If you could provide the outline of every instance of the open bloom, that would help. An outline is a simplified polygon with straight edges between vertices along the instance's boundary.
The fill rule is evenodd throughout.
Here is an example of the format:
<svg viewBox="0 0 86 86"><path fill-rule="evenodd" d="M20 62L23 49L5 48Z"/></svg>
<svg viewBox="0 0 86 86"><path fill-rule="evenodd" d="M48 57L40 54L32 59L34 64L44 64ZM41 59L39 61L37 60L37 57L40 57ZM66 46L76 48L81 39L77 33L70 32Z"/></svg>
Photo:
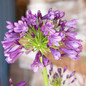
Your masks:
<svg viewBox="0 0 86 86"><path fill-rule="evenodd" d="M49 46L55 45L56 46L60 46L59 41L63 40L62 39L60 35L59 37L59 33L54 33L48 36L49 44L48 42Z"/></svg>
<svg viewBox="0 0 86 86"><path fill-rule="evenodd" d="M8 32L5 33L4 41L2 41L3 47L5 51L4 52L5 56L7 57L6 60L9 63L14 63L19 57L20 56L24 53L28 54L29 52L34 51L38 51L37 56L36 54L35 59L33 63L32 65L31 63L31 68L36 72L40 66L41 70L43 67L43 66L47 66L49 63L48 59L45 56L45 51L50 52L51 52L55 60L60 60L63 55L67 55L69 57L74 60L79 60L80 58L80 56L79 55L82 50L81 40L80 39L76 39L77 33L74 32L74 31L76 28L76 23L77 23L76 19L71 20L69 21L62 19L64 17L65 13L58 10L53 11L52 9L49 9L48 13L43 16L42 15L41 11L38 11L37 14L31 14L33 13L29 10L27 15L26 17L22 17L18 22L12 23L9 21L7 21L7 26ZM39 52L41 53L42 57L42 63L40 60Z"/></svg>
<svg viewBox="0 0 86 86"><path fill-rule="evenodd" d="M45 33L42 34L47 35L49 34L47 33L53 34L51 33L55 33L55 32L54 28L53 30L54 26L54 25L49 22L44 23L46 24L40 29Z"/></svg>
<svg viewBox="0 0 86 86"><path fill-rule="evenodd" d="M28 27L26 23L27 22L24 22L20 20L19 19L18 23L14 23L15 27L14 26L14 31L17 33L23 32L27 32L28 31Z"/></svg>
<svg viewBox="0 0 86 86"><path fill-rule="evenodd" d="M39 67L42 69L43 69L43 65L41 63L40 59L42 55L41 52L38 52L36 55L35 59L33 63L32 65L31 63L31 68L33 68L33 71L36 72L37 72Z"/></svg>

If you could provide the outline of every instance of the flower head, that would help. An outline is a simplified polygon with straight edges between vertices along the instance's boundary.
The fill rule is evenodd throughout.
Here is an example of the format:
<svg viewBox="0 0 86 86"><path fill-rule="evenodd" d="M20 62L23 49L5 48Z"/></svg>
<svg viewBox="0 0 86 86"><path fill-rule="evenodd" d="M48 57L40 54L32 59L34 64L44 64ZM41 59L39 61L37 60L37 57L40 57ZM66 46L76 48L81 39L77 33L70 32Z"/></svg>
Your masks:
<svg viewBox="0 0 86 86"><path fill-rule="evenodd" d="M7 21L7 26L8 32L5 33L4 41L2 41L3 47L5 51L4 52L5 56L7 57L6 60L9 63L14 63L19 57L20 56L25 52L27 54L32 51L38 51L38 52L35 57L35 59L32 65L31 66L35 72L37 71L39 67L43 68L43 66L45 66L49 64L49 60L45 57L45 51L50 52L51 52L55 60L60 60L63 55L67 55L69 57L74 60L79 60L80 57L79 54L82 50L81 40L80 39L76 39L77 33L74 32L74 29L76 29L76 23L77 23L76 19L68 21L61 19L64 17L65 13L58 10L53 11L52 9L49 9L48 13L45 15L43 17L41 11L38 11L37 14L31 14L33 13L29 10L27 15L26 17L22 17L18 22L12 23L9 21ZM42 63L40 60L39 52L41 53L42 57Z"/></svg>

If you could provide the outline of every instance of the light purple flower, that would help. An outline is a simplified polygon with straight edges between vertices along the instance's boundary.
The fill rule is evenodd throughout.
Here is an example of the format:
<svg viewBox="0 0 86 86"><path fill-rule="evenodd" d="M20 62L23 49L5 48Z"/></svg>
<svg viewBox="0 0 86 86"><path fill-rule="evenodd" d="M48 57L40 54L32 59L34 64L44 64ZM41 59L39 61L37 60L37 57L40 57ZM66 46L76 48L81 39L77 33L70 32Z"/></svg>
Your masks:
<svg viewBox="0 0 86 86"><path fill-rule="evenodd" d="M27 23L27 25L36 25L36 15L34 15L30 12L32 11L29 11L27 17L25 19Z"/></svg>
<svg viewBox="0 0 86 86"><path fill-rule="evenodd" d="M26 23L27 22L24 22L20 20L19 19L18 23L14 23L15 27L14 26L14 30L16 33L27 32L28 31L28 27Z"/></svg>
<svg viewBox="0 0 86 86"><path fill-rule="evenodd" d="M49 43L48 44L49 46L56 45L54 46L59 46L59 41L63 40L62 39L62 37L58 34L60 33L54 33L48 36Z"/></svg>
<svg viewBox="0 0 86 86"><path fill-rule="evenodd" d="M37 15L38 19L41 18L42 20L42 15L40 11L41 10L38 10Z"/></svg>
<svg viewBox="0 0 86 86"><path fill-rule="evenodd" d="M7 27L5 28L12 29L14 28L14 24L12 22L8 21L5 22L9 25L5 26Z"/></svg>
<svg viewBox="0 0 86 86"><path fill-rule="evenodd" d="M33 71L36 72L37 72L39 67L42 69L43 69L43 65L41 63L40 58L42 54L40 53L42 52L38 52L36 55L34 62L31 64L31 68L33 68Z"/></svg>
<svg viewBox="0 0 86 86"><path fill-rule="evenodd" d="M9 41L11 41L14 40L12 41L20 39L19 34L14 32L6 32L5 35L4 40Z"/></svg>
<svg viewBox="0 0 86 86"><path fill-rule="evenodd" d="M62 17L66 14L63 12L58 11L60 10L52 11L52 8L50 8L48 12L49 13L45 15L44 14L43 19L47 19L51 20L63 18Z"/></svg>
<svg viewBox="0 0 86 86"><path fill-rule="evenodd" d="M50 49L52 54L55 60L60 60L61 54L60 53L57 49L51 48Z"/></svg>
<svg viewBox="0 0 86 86"><path fill-rule="evenodd" d="M15 42L13 41L2 41L3 47L5 50L9 48L13 45L14 45Z"/></svg>
<svg viewBox="0 0 86 86"><path fill-rule="evenodd" d="M8 48L10 49L5 50L5 52L4 53L7 58L6 59L7 62L10 63L14 63L19 57L20 56L23 54L23 51L21 51L22 47L19 45L17 45L13 47Z"/></svg>
<svg viewBox="0 0 86 86"><path fill-rule="evenodd" d="M50 8L48 12L48 14L44 15L42 19L48 19L53 20L55 18L54 13L53 11L52 13L52 8Z"/></svg>
<svg viewBox="0 0 86 86"><path fill-rule="evenodd" d="M70 40L66 41L68 40L64 41L65 45L69 48L74 50L78 52L78 53L82 51L82 46L80 42L78 41L73 40L75 41L68 41Z"/></svg>
<svg viewBox="0 0 86 86"><path fill-rule="evenodd" d="M66 32L66 36L68 37L75 38L77 34L78 33L72 32Z"/></svg>
<svg viewBox="0 0 86 86"><path fill-rule="evenodd" d="M64 48L60 48L63 52L67 54L71 59L75 60L79 60L80 58L81 57L77 54L79 53L74 50Z"/></svg>
<svg viewBox="0 0 86 86"><path fill-rule="evenodd" d="M49 62L48 57L47 59L44 55L43 57L43 64L45 67L49 65Z"/></svg>
<svg viewBox="0 0 86 86"><path fill-rule="evenodd" d="M43 26L41 29L42 30L44 35L48 35L48 33L52 34L56 32L55 31L53 28L54 28L54 25L47 21Z"/></svg>
<svg viewBox="0 0 86 86"><path fill-rule="evenodd" d="M76 29L77 28L76 23L77 25L77 20L75 19L72 20L67 22L65 25L68 27Z"/></svg>

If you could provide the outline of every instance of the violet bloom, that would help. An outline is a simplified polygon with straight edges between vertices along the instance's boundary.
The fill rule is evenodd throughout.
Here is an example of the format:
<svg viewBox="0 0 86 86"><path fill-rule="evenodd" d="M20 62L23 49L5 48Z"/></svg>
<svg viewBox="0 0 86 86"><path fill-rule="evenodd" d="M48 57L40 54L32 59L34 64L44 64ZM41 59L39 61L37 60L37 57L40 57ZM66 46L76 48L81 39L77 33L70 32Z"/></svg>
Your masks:
<svg viewBox="0 0 86 86"><path fill-rule="evenodd" d="M58 11L60 10L52 11L52 8L50 8L48 12L49 13L44 16L43 15L43 19L47 19L51 20L63 18L62 17L66 14L63 12Z"/></svg>
<svg viewBox="0 0 86 86"><path fill-rule="evenodd" d="M75 19L72 20L67 22L65 25L68 27L76 29L77 28L76 23L77 25L77 20Z"/></svg>
<svg viewBox="0 0 86 86"><path fill-rule="evenodd" d="M12 31L13 32L6 32L5 35L4 40L9 41L14 41L20 39L19 34Z"/></svg>
<svg viewBox="0 0 86 86"><path fill-rule="evenodd" d="M27 17L25 19L27 23L27 25L36 25L36 15L33 15L29 9L29 11Z"/></svg>
<svg viewBox="0 0 86 86"><path fill-rule="evenodd" d="M82 51L82 46L80 42L78 41L64 41L65 45L69 48L74 50L78 52L78 53Z"/></svg>
<svg viewBox="0 0 86 86"><path fill-rule="evenodd" d="M42 20L42 15L40 11L41 10L38 10L37 15L38 19L41 18Z"/></svg>
<svg viewBox="0 0 86 86"><path fill-rule="evenodd" d="M53 28L54 28L54 25L47 21L43 26L41 29L42 30L44 35L48 35L48 33L52 34L56 32L55 31Z"/></svg>
<svg viewBox="0 0 86 86"><path fill-rule="evenodd" d="M21 82L16 85L17 86L26 86L27 83L24 81ZM10 78L9 81L9 85L12 86L13 86L12 78Z"/></svg>
<svg viewBox="0 0 86 86"><path fill-rule="evenodd" d="M43 57L43 64L45 67L49 65L49 62L48 57L47 59L44 55Z"/></svg>
<svg viewBox="0 0 86 86"><path fill-rule="evenodd" d="M35 73L37 71L39 67L43 68L43 64L41 64L40 59L41 55L39 53L39 52L42 53L44 56L45 51L51 51L52 54L56 60L60 60L60 56L61 57L66 54L67 55L71 58L75 60L78 60L80 58L78 54L82 51L81 40L76 39L76 35L78 35L74 32L73 32L76 27L76 20L69 21L61 19L65 14L64 12L60 12L59 10L52 11L52 9L49 9L48 14L42 17L42 13L39 11L38 10L37 14L32 14L30 10L28 11L28 15L26 17L22 17L18 22L14 23L12 23L8 21L6 22L8 23L7 27L9 30L10 31L6 32L4 39L5 41L2 42L5 51L4 53L7 58L6 57L6 61L9 63L11 63L15 62L18 57L23 54L22 48L26 49L25 50L26 55L27 54L32 51L37 50L39 51L36 56L34 61L32 65L30 66L34 69ZM43 57L44 65L45 67L48 63L48 59L44 58ZM64 52L62 53L58 52L61 50Z"/></svg>
<svg viewBox="0 0 86 86"><path fill-rule="evenodd" d="M2 41L3 47L5 50L9 48L14 45L15 42L13 41Z"/></svg>
<svg viewBox="0 0 86 86"><path fill-rule="evenodd" d="M14 24L12 22L8 21L5 22L9 25L5 26L7 27L5 28L12 29L14 28Z"/></svg>
<svg viewBox="0 0 86 86"><path fill-rule="evenodd" d="M7 58L6 59L7 62L9 63L13 63L17 60L15 59L18 59L20 55L21 56L23 53L24 52L20 50L23 48L19 45L17 45L13 47L8 48L10 49L5 50L5 52L4 53Z"/></svg>
<svg viewBox="0 0 86 86"><path fill-rule="evenodd" d="M60 33L54 33L48 36L49 43L48 44L49 46L56 45L54 46L59 46L59 41L63 40L62 39L62 37L58 34Z"/></svg>
<svg viewBox="0 0 86 86"><path fill-rule="evenodd" d="M72 32L66 32L66 33L67 38L71 38L69 39L74 38L75 38L77 34L78 33Z"/></svg>
<svg viewBox="0 0 86 86"><path fill-rule="evenodd" d="M61 55L59 51L57 49L51 48L50 49L52 54L54 58L54 59L59 60L60 60Z"/></svg>
<svg viewBox="0 0 86 86"><path fill-rule="evenodd" d="M14 23L15 27L14 26L14 30L16 33L27 32L28 31L28 27L26 23L27 22L24 22L20 20L19 19L18 23Z"/></svg>
<svg viewBox="0 0 86 86"><path fill-rule="evenodd" d="M68 55L71 59L75 60L79 60L80 59L80 55L79 57L78 52L76 52L76 51L64 48L61 48L62 51Z"/></svg>
<svg viewBox="0 0 86 86"><path fill-rule="evenodd" d="M38 52L36 55L34 62L31 64L31 68L33 68L33 71L36 72L37 72L39 67L42 69L43 69L43 65L41 64L40 57L42 56L41 52Z"/></svg>
<svg viewBox="0 0 86 86"><path fill-rule="evenodd" d="M54 13L54 11L53 13L51 7L48 12L49 13L44 16L43 15L43 19L48 19L53 20L55 18Z"/></svg>

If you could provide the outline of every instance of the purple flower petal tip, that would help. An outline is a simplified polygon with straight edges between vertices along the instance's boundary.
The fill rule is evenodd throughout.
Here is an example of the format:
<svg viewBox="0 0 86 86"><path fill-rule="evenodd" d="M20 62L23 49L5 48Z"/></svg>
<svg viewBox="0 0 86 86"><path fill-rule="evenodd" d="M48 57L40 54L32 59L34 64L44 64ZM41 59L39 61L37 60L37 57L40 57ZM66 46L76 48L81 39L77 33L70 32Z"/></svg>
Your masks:
<svg viewBox="0 0 86 86"><path fill-rule="evenodd" d="M17 86L26 86L27 83L24 81L21 82L16 85Z"/></svg>

